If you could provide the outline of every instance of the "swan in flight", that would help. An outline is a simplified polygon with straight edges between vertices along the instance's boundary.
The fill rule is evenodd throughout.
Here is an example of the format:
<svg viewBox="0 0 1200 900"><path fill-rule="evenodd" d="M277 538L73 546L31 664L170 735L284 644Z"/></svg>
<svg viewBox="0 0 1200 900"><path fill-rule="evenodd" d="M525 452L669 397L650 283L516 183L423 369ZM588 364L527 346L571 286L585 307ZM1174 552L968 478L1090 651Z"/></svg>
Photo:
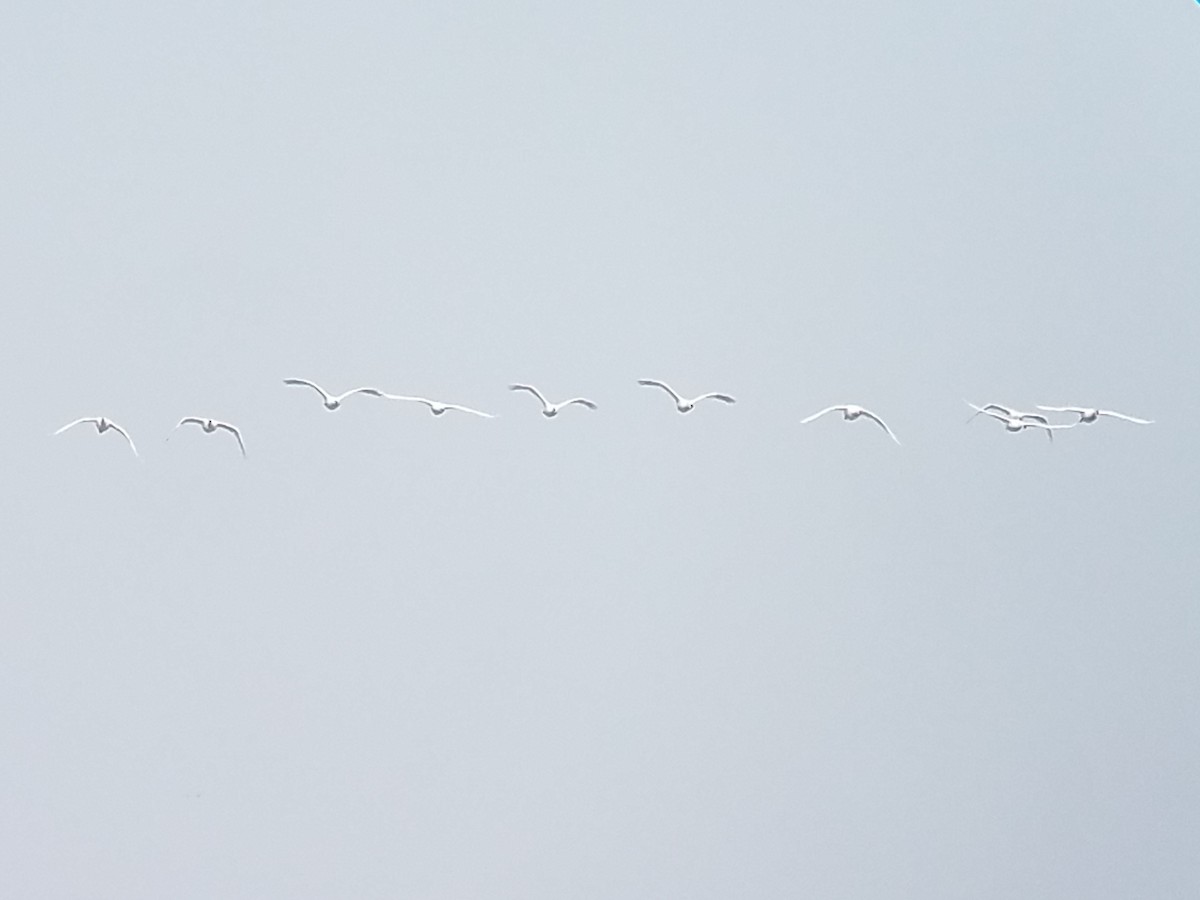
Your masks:
<svg viewBox="0 0 1200 900"><path fill-rule="evenodd" d="M1015 414L1002 412L988 407L980 407L967 401L968 405L975 409L977 414L982 413L1003 422L1007 431L1011 433L1016 433L1029 428L1039 428L1045 430L1049 439L1053 442L1053 431L1071 428L1077 423L1065 424L1050 424L1046 417L1035 413L1025 413Z"/></svg>
<svg viewBox="0 0 1200 900"><path fill-rule="evenodd" d="M590 400L582 397L574 398L555 404L550 403L536 387L524 384L511 384L508 388L512 391L525 391L534 395L543 405L542 413L546 418L551 418L557 415L562 408L573 404L579 404L593 410L597 409L597 404Z"/></svg>
<svg viewBox="0 0 1200 900"><path fill-rule="evenodd" d="M977 406L965 400L975 411L968 420L968 423L981 414L989 415L994 412L998 412L1010 417L1019 418L1032 415L1045 421L1045 417L1035 414L1027 413L1013 407L997 403L988 403L981 406Z"/></svg>
<svg viewBox="0 0 1200 900"><path fill-rule="evenodd" d="M639 379L637 384L645 386L652 386L660 388L668 393L674 399L678 413L688 413L701 401L707 399L714 399L729 404L736 403L735 398L727 394L716 392L710 392L691 399L684 398L668 385L662 381L651 379Z"/></svg>
<svg viewBox="0 0 1200 900"><path fill-rule="evenodd" d="M972 415L967 421L968 424L979 415L983 414L988 416L1012 419L1027 420L1037 423L1049 424L1047 417L1038 413L1026 412L1016 408L996 403L987 403L982 406L978 406L968 401L964 401L975 410Z"/></svg>
<svg viewBox="0 0 1200 900"><path fill-rule="evenodd" d="M209 418L193 417L183 417L175 427L175 431L184 424L195 424L200 426L204 432L210 434L219 429L227 431L235 436L244 459L246 453L240 430L231 424Z"/></svg>
<svg viewBox="0 0 1200 900"><path fill-rule="evenodd" d="M52 435L57 435L81 423L91 423L95 425L97 432L101 434L111 429L121 434L128 443L135 456L139 456L134 443L127 432L121 426L104 417L83 417L67 424L55 431Z"/></svg>
<svg viewBox="0 0 1200 900"><path fill-rule="evenodd" d="M890 437L899 445L899 440L886 423L878 416L872 412L860 406L853 404L842 404L828 407L801 420L800 424L807 424L830 412L841 411L845 421L853 421L861 416L865 416L874 421L887 432Z"/></svg>
<svg viewBox="0 0 1200 900"><path fill-rule="evenodd" d="M337 410L345 399L351 395L361 393L379 397L383 396L382 392L375 388L369 387L360 387L335 396L330 394L318 385L310 381L296 378L288 378L283 380L284 384L307 386L317 391L322 397L324 407L331 411Z"/></svg>
<svg viewBox="0 0 1200 900"><path fill-rule="evenodd" d="M1075 424L1089 424L1097 421L1102 416L1115 418L1142 425L1153 424L1153 420L1147 420L1108 410L1072 406L1056 407L1040 405L1036 408L1046 411L1061 412L1069 412L1078 414L1079 418Z"/></svg>
<svg viewBox="0 0 1200 900"><path fill-rule="evenodd" d="M384 392L380 394L384 399L415 402L426 405L434 416L440 416L449 410L459 411L487 418L494 418L494 415L460 405L435 401L423 397L395 395Z"/></svg>

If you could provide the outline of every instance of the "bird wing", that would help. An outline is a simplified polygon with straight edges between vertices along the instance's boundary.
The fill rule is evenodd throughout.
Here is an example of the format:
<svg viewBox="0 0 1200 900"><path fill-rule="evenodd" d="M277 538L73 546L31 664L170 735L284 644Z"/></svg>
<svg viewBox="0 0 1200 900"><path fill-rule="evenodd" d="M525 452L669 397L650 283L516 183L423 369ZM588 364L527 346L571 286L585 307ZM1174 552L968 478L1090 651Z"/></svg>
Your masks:
<svg viewBox="0 0 1200 900"><path fill-rule="evenodd" d="M968 401L963 401L975 411L972 416L967 419L968 423L980 414L984 414L991 415L993 410L1011 415L1016 411L1000 404L988 403L981 407Z"/></svg>
<svg viewBox="0 0 1200 900"><path fill-rule="evenodd" d="M220 422L216 422L215 425L218 429L222 429L228 431L235 436L242 454L245 459L246 453L240 430L236 427L228 423Z"/></svg>
<svg viewBox="0 0 1200 900"><path fill-rule="evenodd" d="M727 394L716 392L710 392L701 395L694 400L695 404L706 399L713 399L721 401L728 404L732 404L736 402L735 398Z"/></svg>
<svg viewBox="0 0 1200 900"><path fill-rule="evenodd" d="M661 381L653 379L638 379L638 384L645 386L654 386L662 389L668 393L678 403L682 402L681 396L667 384Z"/></svg>
<svg viewBox="0 0 1200 900"><path fill-rule="evenodd" d="M379 392L378 395L385 399L399 401L419 402L428 405L432 405L430 401L424 398L405 395L396 395L383 392Z"/></svg>
<svg viewBox="0 0 1200 900"><path fill-rule="evenodd" d="M989 404L989 407L980 407L967 401L968 405L976 411L974 415L984 414L995 419L1006 422L1012 417L990 409L994 404Z"/></svg>
<svg viewBox="0 0 1200 900"><path fill-rule="evenodd" d="M861 413L874 421L883 428L892 439L899 445L900 443L898 439L887 424L878 416L869 410L863 409Z"/></svg>
<svg viewBox="0 0 1200 900"><path fill-rule="evenodd" d="M128 433L119 425L110 421L109 423L109 427L118 432L125 438L134 454L138 457L138 454L134 443Z"/></svg>
<svg viewBox="0 0 1200 900"><path fill-rule="evenodd" d="M1057 412L1070 412L1080 414L1087 412L1086 408L1071 406L1063 406L1059 407L1051 406L1037 405L1036 408L1044 411Z"/></svg>
<svg viewBox="0 0 1200 900"><path fill-rule="evenodd" d="M100 417L83 417L67 424L56 430L52 435L57 435L76 425L83 423L98 423Z"/></svg>
<svg viewBox="0 0 1200 900"><path fill-rule="evenodd" d="M846 410L846 405L836 405L828 407L801 420L800 424L807 424L828 413L833 411Z"/></svg>
<svg viewBox="0 0 1200 900"><path fill-rule="evenodd" d="M185 417L180 420L175 427L176 430L184 424L192 423L203 426L204 420L198 417L192 417Z"/></svg>
<svg viewBox="0 0 1200 900"><path fill-rule="evenodd" d="M558 404L559 408L565 407L574 404L578 404L583 405L590 409L594 410L598 408L596 403L586 398L579 397L570 399Z"/></svg>
<svg viewBox="0 0 1200 900"><path fill-rule="evenodd" d="M295 378L287 378L282 381L288 385L298 385L307 386L315 390L326 400L332 399L330 394L318 385L308 380Z"/></svg>
<svg viewBox="0 0 1200 900"><path fill-rule="evenodd" d="M351 395L361 393L379 397L385 397L384 393L378 389L373 387L359 387L345 392L333 398L334 400L339 402Z"/></svg>
<svg viewBox="0 0 1200 900"><path fill-rule="evenodd" d="M542 403L544 408L550 408L551 404L546 399L544 395L534 386L525 384L510 384L508 388L512 391L525 391L532 394Z"/></svg>
<svg viewBox="0 0 1200 900"><path fill-rule="evenodd" d="M1098 414L1104 416L1112 417L1138 424L1153 424L1153 420L1147 420L1127 415L1109 410L1098 410Z"/></svg>
<svg viewBox="0 0 1200 900"><path fill-rule="evenodd" d="M1073 427L1060 425L1052 426L1045 422L1041 421L1019 418L1012 420L1025 427L1029 427L1038 428L1044 430L1047 435L1050 442L1053 442L1053 429L1063 427Z"/></svg>
<svg viewBox="0 0 1200 900"><path fill-rule="evenodd" d="M459 411L487 418L494 418L495 416L491 414L463 406L454 404L444 404L445 409Z"/></svg>

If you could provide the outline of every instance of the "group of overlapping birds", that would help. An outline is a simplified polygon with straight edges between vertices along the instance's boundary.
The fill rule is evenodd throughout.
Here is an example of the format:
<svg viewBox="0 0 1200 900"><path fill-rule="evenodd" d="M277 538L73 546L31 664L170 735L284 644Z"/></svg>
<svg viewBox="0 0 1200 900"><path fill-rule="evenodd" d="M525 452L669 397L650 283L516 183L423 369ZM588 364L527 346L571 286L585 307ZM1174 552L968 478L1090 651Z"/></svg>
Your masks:
<svg viewBox="0 0 1200 900"><path fill-rule="evenodd" d="M1015 433L1029 429L1042 429L1052 441L1054 431L1092 423L1104 416L1143 425L1152 425L1152 421L1098 408L1071 406L1038 406L1039 413L1022 411L1010 406L994 403L978 406L967 401L974 411L970 419L984 415L1002 422L1007 431ZM319 393L325 410L336 411L349 396L360 394L391 400L422 404L436 417L451 410L486 418L495 418L492 414L461 405L432 400L422 397L388 393L373 387L359 387L334 396L312 381L288 377L283 384L310 388ZM735 398L726 393L710 392L691 398L684 397L663 381L652 379L639 379L637 384L662 389L672 398L679 413L689 413L701 400L715 400L728 404L736 403ZM883 419L864 407L854 404L840 404L825 408L801 420L801 424L807 424L831 412L840 412L844 420L852 421L864 416L875 422L899 445L899 440ZM531 393L541 404L543 417L553 418L568 406L579 405L595 411L597 403L584 397L576 397L556 403L551 403L537 387L527 384L510 384L509 390ZM244 458L246 451L240 428L230 423L206 417L186 416L178 422L172 432L187 424L198 425L207 435L224 430L235 438ZM78 418L52 433L58 435L77 425L88 423L94 425L99 435L111 430L123 436L136 457L137 449L128 431L104 415ZM1069 422L1050 422L1044 411L1074 415L1075 419Z"/></svg>

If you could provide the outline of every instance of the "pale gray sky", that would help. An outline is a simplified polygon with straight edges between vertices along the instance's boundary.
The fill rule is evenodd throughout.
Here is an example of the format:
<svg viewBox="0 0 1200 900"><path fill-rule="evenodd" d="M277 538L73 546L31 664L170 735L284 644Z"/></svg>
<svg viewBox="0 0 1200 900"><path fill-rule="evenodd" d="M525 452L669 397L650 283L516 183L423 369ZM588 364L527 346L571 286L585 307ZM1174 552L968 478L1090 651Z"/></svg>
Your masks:
<svg viewBox="0 0 1200 900"><path fill-rule="evenodd" d="M945 898L1174 897L1200 894L1200 580L1195 419L1200 282L1200 8L1194 3L810 3L770 12L717 3L635 4L17 4L0 30L1 369L9 391L0 546L0 885L25 898ZM964 401L1100 404L1158 420L1149 428L1108 421L1046 439L966 420ZM333 415L286 377L436 396L499 413L492 422L355 398ZM822 406L852 400L880 412L904 441L899 449L869 422L797 421ZM679 417L642 376L739 397ZM545 422L511 380L599 402ZM241 423L249 460L229 440L169 428L192 413ZM92 413L114 417L139 441L139 462L115 435L51 430Z"/></svg>

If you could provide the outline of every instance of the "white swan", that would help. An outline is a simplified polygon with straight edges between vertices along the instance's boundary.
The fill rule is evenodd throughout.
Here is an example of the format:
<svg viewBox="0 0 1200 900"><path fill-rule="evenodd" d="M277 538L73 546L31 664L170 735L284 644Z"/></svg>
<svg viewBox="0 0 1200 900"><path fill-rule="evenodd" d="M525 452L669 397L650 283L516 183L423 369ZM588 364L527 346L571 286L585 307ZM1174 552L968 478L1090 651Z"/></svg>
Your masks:
<svg viewBox="0 0 1200 900"><path fill-rule="evenodd" d="M1071 428L1076 424L1050 424L1046 417L1033 413L1022 413L1014 415L984 407L979 407L967 401L968 405L976 411L1003 422L1007 431L1011 433L1016 433L1029 428L1039 428L1045 430L1049 439L1053 442L1053 431Z"/></svg>
<svg viewBox="0 0 1200 900"><path fill-rule="evenodd" d="M1006 417L1014 419L1026 419L1045 424L1050 423L1046 416L1036 413L1028 412L997 403L989 403L979 406L964 400L975 412L967 419L968 424L979 415L983 414L993 417L998 413Z"/></svg>
<svg viewBox="0 0 1200 900"><path fill-rule="evenodd" d="M580 397L574 398L555 404L550 403L536 387L524 384L511 384L508 388L512 391L525 391L534 395L543 405L542 413L546 418L551 418L557 415L562 408L573 404L579 404L593 410L598 409L597 404L588 399Z"/></svg>
<svg viewBox="0 0 1200 900"><path fill-rule="evenodd" d="M842 404L828 407L801 420L801 424L807 424L832 411L841 411L845 421L853 421L861 416L865 416L874 421L887 432L890 437L899 445L899 440L886 423L878 416L872 412L860 406L853 404Z"/></svg>
<svg viewBox="0 0 1200 900"><path fill-rule="evenodd" d="M1153 420L1146 420L1109 410L1072 406L1056 407L1039 405L1037 409L1056 412L1069 412L1078 414L1079 418L1076 424L1089 424L1097 421L1099 417L1111 417L1142 425L1153 424Z"/></svg>
<svg viewBox="0 0 1200 900"><path fill-rule="evenodd" d="M344 400L350 395L361 393L379 397L383 396L382 392L375 388L369 387L362 387L351 390L339 395L332 395L316 384L308 380L295 378L288 378L283 380L284 384L307 386L317 391L322 397L324 407L331 411L338 409Z"/></svg>
<svg viewBox="0 0 1200 900"><path fill-rule="evenodd" d="M219 429L227 431L235 436L244 459L246 453L240 430L231 424L209 418L191 417L184 417L179 421L174 430L185 424L198 424L204 432L210 434Z"/></svg>
<svg viewBox="0 0 1200 900"><path fill-rule="evenodd" d="M494 418L494 415L460 405L440 402L421 397L388 394L384 392L380 394L384 399L415 402L426 405L434 416L440 416L449 410L459 411L487 418Z"/></svg>
<svg viewBox="0 0 1200 900"><path fill-rule="evenodd" d="M655 386L665 391L674 399L677 411L682 414L690 412L700 401L707 399L715 399L731 405L736 402L735 398L724 393L710 392L691 399L684 398L667 384L661 381L652 379L639 379L637 384L645 386Z"/></svg>
<svg viewBox="0 0 1200 900"><path fill-rule="evenodd" d="M91 423L95 425L97 432L101 434L110 429L119 433L125 438L134 454L138 456L134 443L127 432L119 425L104 417L83 417L67 424L55 431L52 435L57 435L81 423Z"/></svg>

